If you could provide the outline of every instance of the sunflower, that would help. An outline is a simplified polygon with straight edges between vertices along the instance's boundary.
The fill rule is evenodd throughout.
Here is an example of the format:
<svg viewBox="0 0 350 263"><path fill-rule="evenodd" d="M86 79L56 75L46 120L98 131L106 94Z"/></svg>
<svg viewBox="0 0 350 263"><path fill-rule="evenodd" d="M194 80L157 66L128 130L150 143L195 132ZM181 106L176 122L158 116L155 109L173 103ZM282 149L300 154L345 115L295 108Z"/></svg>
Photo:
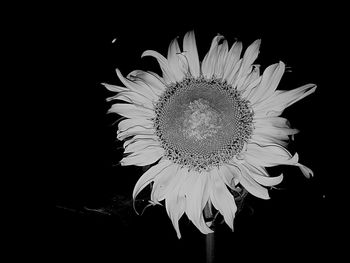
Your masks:
<svg viewBox="0 0 350 263"><path fill-rule="evenodd" d="M316 85L308 84L292 90L276 90L285 69L285 64L281 62L268 66L260 75L259 64L254 64L259 52L260 40L254 41L242 54L242 43L237 41L229 48L228 43L221 34L214 37L209 50L201 63L199 59L194 32L188 32L183 39L183 48L181 52L177 39L172 40L168 50L167 58L155 51L147 50L141 55L156 57L162 72L162 77L154 72L137 70L133 71L125 78L117 68L116 73L124 86L103 84L108 90L118 93L108 99L121 101L112 105L109 112L118 114L124 117L118 124L117 139L124 141L125 157L119 162L123 166L151 166L139 179L134 188L133 199L150 183L152 187L150 199L151 204L159 204L164 200L166 210L180 239L179 219L185 214L202 233L207 234L212 232L203 209L215 209L222 215L226 224L233 230L233 224L237 208L233 194L244 189L258 198L269 199L268 187L279 184L283 178L283 174L276 177L270 177L265 167L288 165L298 166L304 175L308 178L313 175L312 170L300 163L297 152L293 155L285 148L289 140L299 131L290 127L288 120L280 116L284 109L315 91Z"/></svg>

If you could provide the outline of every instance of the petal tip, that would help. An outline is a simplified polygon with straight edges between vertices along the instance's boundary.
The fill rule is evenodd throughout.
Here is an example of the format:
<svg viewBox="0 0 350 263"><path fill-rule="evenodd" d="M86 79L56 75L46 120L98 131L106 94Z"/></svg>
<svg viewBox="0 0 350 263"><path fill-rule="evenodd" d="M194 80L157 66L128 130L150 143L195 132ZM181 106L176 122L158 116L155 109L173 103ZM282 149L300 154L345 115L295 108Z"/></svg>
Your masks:
<svg viewBox="0 0 350 263"><path fill-rule="evenodd" d="M299 163L298 165L304 176L309 179L312 177L314 177L314 174L312 170L304 165L303 165Z"/></svg>
<svg viewBox="0 0 350 263"><path fill-rule="evenodd" d="M141 54L141 58L148 56L151 56L151 52L153 51L149 50L146 50Z"/></svg>
<svg viewBox="0 0 350 263"><path fill-rule="evenodd" d="M255 45L259 47L261 44L261 38L257 39L252 43Z"/></svg>

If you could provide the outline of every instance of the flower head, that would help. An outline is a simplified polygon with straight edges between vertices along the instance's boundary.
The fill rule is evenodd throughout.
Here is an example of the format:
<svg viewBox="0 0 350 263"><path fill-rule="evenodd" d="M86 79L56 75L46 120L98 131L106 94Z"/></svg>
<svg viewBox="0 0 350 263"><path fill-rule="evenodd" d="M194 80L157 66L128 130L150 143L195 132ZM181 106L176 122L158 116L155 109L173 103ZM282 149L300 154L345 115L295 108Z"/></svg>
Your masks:
<svg viewBox="0 0 350 263"><path fill-rule="evenodd" d="M293 90L276 90L285 69L285 64L280 62L267 67L261 76L258 65L254 63L259 53L260 39L253 42L242 54L242 44L236 41L229 49L228 42L220 35L214 37L209 51L200 63L194 33L190 32L184 36L182 52L176 39L172 41L168 50L167 59L156 51L146 50L141 57L151 56L157 59L162 71L162 77L153 72L136 70L130 73L125 79L118 69L117 74L124 86L104 84L106 88L118 93L109 99L127 102L113 104L110 111L126 117L118 125L117 139L125 140L124 145L126 155L120 162L124 166L130 165L143 166L154 164L140 178L136 184L133 193L133 199L148 185L152 184L151 200L152 204L160 204L164 199L166 209L179 238L181 237L178 222L184 213L203 234L213 232L202 213L205 207L213 207L221 213L228 226L232 229L236 210L235 199L231 192L238 192L243 188L253 195L263 199L269 199L268 191L265 187L279 184L284 176L270 177L266 168L283 164L298 166L307 178L314 174L311 170L299 162L297 152L293 155L285 148L290 137L299 131L290 127L288 120L280 116L284 109L315 91L316 85L308 84Z"/></svg>

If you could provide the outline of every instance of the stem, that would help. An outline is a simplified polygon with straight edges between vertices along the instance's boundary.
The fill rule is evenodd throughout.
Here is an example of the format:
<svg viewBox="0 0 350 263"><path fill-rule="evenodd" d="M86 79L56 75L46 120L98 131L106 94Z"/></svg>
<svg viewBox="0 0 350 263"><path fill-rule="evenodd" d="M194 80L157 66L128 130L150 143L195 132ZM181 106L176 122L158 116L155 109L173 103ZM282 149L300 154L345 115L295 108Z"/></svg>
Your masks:
<svg viewBox="0 0 350 263"><path fill-rule="evenodd" d="M206 263L213 263L214 261L214 249L215 243L214 236L214 232L206 235ZM205 207L204 210L204 216L207 218L211 218L212 216L211 204L208 202Z"/></svg>
<svg viewBox="0 0 350 263"><path fill-rule="evenodd" d="M206 235L206 262L209 263L213 263L214 261L214 244L215 246L214 237L214 233L210 233Z"/></svg>

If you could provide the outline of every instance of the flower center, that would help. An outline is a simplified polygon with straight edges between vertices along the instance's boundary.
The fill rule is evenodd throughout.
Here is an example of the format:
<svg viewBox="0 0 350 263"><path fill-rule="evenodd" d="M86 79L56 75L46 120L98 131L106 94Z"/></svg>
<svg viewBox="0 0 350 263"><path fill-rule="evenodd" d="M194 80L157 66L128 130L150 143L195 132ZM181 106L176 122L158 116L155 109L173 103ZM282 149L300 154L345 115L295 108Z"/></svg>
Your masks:
<svg viewBox="0 0 350 263"><path fill-rule="evenodd" d="M213 136L218 133L218 132L222 126L221 124L222 120L219 113L213 108L209 104L209 102L201 98L189 103L188 108L184 112L184 117L182 131L184 135L187 139L191 139L197 141L203 140Z"/></svg>
<svg viewBox="0 0 350 263"><path fill-rule="evenodd" d="M186 78L182 81L168 86L166 90L155 106L156 117L154 119L154 128L163 148L165 149L165 156L173 162L186 167L190 170L194 169L198 171L207 170L214 166L217 166L227 162L242 151L244 145L251 136L253 129L253 113L248 101L244 100L236 89L229 85L219 79L192 78L191 76Z"/></svg>

